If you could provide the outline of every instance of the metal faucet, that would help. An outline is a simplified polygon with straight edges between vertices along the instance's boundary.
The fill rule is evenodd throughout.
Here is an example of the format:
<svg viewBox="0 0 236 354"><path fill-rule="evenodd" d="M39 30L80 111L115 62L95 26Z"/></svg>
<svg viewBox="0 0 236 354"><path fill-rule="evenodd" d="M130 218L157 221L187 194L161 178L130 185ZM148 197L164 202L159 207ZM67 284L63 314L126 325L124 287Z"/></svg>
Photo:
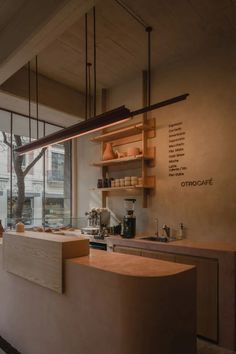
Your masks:
<svg viewBox="0 0 236 354"><path fill-rule="evenodd" d="M170 227L168 227L165 223L162 228L165 232L165 236L167 237L168 240L170 237Z"/></svg>
<svg viewBox="0 0 236 354"><path fill-rule="evenodd" d="M159 230L159 225L158 218L155 219L156 223L156 234L155 232L156 237L159 237L159 233L158 228Z"/></svg>

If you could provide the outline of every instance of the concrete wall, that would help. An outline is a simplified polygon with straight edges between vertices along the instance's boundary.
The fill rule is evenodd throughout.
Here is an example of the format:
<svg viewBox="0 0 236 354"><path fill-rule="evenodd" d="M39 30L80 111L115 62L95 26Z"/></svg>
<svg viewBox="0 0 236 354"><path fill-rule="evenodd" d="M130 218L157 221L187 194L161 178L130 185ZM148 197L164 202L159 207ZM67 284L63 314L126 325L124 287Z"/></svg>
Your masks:
<svg viewBox="0 0 236 354"><path fill-rule="evenodd" d="M236 122L235 118L236 106L235 94L236 90L236 48L226 46L212 50L207 53L200 53L197 57L156 70L153 77L152 103L187 92L191 94L186 101L153 112L152 116L156 118L157 130L156 138L150 141L150 146L155 144L157 152L156 165L149 174L156 174L156 192L150 199L148 209L142 209L139 196L136 205L137 225L138 231L155 232L155 217L159 218L160 224L166 223L174 229L178 228L179 223L183 222L186 227L186 235L188 239L235 241L236 220L235 213L236 188L235 184L236 170L235 155L236 141L235 137L236 129ZM78 144L79 168L79 215L82 216L86 210L92 206L100 205L100 196L98 192L87 190L96 185L97 180L100 176L100 170L89 166L91 161L99 159L100 153L99 146L89 142L89 137L84 137ZM184 155L176 165L187 168L182 176L169 176L169 124L180 123L185 136L184 145ZM132 109L142 106L141 97L141 74L140 78L136 78L111 91L109 104L110 108L125 104ZM109 206L118 216L123 217L123 198L128 195L114 195L109 200ZM113 176L137 174L133 171L113 171ZM194 186L199 181L205 181L206 184Z"/></svg>

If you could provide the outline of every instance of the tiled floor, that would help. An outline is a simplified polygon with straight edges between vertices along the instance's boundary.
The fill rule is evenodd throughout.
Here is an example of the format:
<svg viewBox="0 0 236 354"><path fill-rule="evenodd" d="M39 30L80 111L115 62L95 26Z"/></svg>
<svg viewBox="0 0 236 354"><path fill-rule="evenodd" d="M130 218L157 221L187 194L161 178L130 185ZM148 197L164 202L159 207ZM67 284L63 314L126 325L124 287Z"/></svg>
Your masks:
<svg viewBox="0 0 236 354"><path fill-rule="evenodd" d="M198 340L198 349L197 354L236 354L236 352L232 351L229 351L225 349L223 349L219 347L204 341L200 340ZM5 354L5 353L0 347L0 354Z"/></svg>
<svg viewBox="0 0 236 354"><path fill-rule="evenodd" d="M235 354L236 352L227 350L219 347L207 342L200 340L198 340L198 349L197 353L200 354Z"/></svg>

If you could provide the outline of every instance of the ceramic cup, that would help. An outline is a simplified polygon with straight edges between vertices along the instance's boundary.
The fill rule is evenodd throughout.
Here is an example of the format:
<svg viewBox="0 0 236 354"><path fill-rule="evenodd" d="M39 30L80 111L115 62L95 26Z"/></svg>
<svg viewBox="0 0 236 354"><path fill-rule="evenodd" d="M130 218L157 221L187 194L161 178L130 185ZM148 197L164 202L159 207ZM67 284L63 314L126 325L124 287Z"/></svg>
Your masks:
<svg viewBox="0 0 236 354"><path fill-rule="evenodd" d="M138 184L138 178L136 177L131 177L131 185L134 186Z"/></svg>
<svg viewBox="0 0 236 354"><path fill-rule="evenodd" d="M136 156L140 154L140 149L137 147L129 147L127 153L128 156Z"/></svg>
<svg viewBox="0 0 236 354"><path fill-rule="evenodd" d="M138 179L138 185L142 185L143 183L143 178L141 177L139 178Z"/></svg>
<svg viewBox="0 0 236 354"><path fill-rule="evenodd" d="M119 179L115 179L115 187L120 187L120 180Z"/></svg>
<svg viewBox="0 0 236 354"><path fill-rule="evenodd" d="M125 185L125 179L123 178L121 179L120 180L120 187L124 187Z"/></svg>

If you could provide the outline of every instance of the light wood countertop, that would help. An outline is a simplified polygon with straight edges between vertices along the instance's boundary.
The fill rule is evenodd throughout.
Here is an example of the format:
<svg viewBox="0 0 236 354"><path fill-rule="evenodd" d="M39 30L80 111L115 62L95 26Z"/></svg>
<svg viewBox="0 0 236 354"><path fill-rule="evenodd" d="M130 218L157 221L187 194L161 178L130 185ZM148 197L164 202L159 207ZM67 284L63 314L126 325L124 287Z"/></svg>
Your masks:
<svg viewBox="0 0 236 354"><path fill-rule="evenodd" d="M106 271L124 275L128 276L139 277L159 277L176 275L177 274L193 268L192 266L163 261L154 259L142 258L137 256L121 254L117 253L110 253L99 250L91 249L89 255L83 257L67 260L77 264L95 268Z"/></svg>
<svg viewBox="0 0 236 354"><path fill-rule="evenodd" d="M76 257L85 256L89 254L89 241L82 237L70 236L66 236L50 233L27 231L20 233L13 231L6 231L3 236L3 242L2 246L4 258L3 259L4 269L8 272L60 293L64 292L64 260Z"/></svg>
<svg viewBox="0 0 236 354"><path fill-rule="evenodd" d="M236 252L236 243L216 242L193 241L188 239L179 240L168 242L164 242L150 241L137 237L130 239L126 239L119 236L111 236L108 238L108 242L117 244L124 243L128 246L133 247L138 247L143 248L141 246L145 244L152 248L156 248L171 252L171 249L175 249L180 248L178 249L189 248L199 250L219 251L228 252ZM145 235L148 236L150 235ZM141 236L144 237L146 236Z"/></svg>
<svg viewBox="0 0 236 354"><path fill-rule="evenodd" d="M196 354L196 267L181 265L152 259L146 259L136 256L117 254L91 249L91 254L71 259L70 254L62 265L61 247L67 247L68 243L43 241L42 236L48 238L56 236L49 234L45 236L40 233L40 239L26 236L14 235L4 236L3 244L0 248L0 326L9 340L21 353L48 354L54 353L61 354L68 353L95 354L121 354L166 353L177 354L181 353ZM16 252L8 258L16 263L16 271L21 267L21 275L6 271L4 264L6 246L12 246ZM62 270L64 274L63 279L64 295L59 295ZM74 250L76 244L87 240L79 241L77 236L77 241L72 241Z"/></svg>
<svg viewBox="0 0 236 354"><path fill-rule="evenodd" d="M21 233L19 232L13 231L9 231L5 232L9 235L20 236L25 236L33 239L37 239L42 240L56 242L64 243L65 242L69 242L73 241L78 240L78 236L82 236L80 237L83 238L83 235L72 235L74 234L66 235L68 234L64 235L58 233L54 233L50 232L50 233L45 232L41 232L29 231L25 230L27 231Z"/></svg>

